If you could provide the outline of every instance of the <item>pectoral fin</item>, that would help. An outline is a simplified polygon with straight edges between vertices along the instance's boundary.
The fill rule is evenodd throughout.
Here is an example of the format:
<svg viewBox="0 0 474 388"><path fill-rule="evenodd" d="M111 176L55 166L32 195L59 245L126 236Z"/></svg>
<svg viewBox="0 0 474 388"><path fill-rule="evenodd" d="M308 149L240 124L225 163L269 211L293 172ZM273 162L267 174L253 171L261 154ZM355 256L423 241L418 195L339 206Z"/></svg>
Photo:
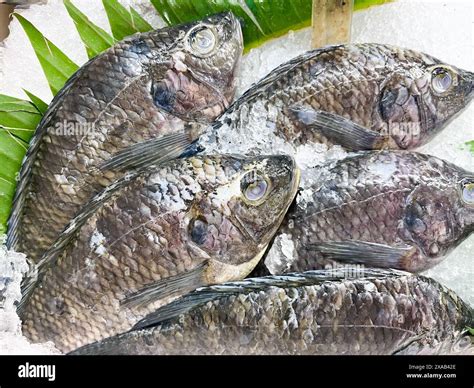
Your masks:
<svg viewBox="0 0 474 388"><path fill-rule="evenodd" d="M125 298L120 302L121 305L127 307L141 307L166 298L186 294L202 286L207 285L205 278L205 274L208 267L208 261L205 261L189 271L151 283L131 294Z"/></svg>
<svg viewBox="0 0 474 388"><path fill-rule="evenodd" d="M390 268L407 270L406 260L413 255L415 248L407 246L399 247L393 247L386 245L361 241L342 241L340 242L328 242L317 244L312 244L308 246L308 250L321 253L327 259L346 262L363 264L369 267L373 267Z"/></svg>
<svg viewBox="0 0 474 388"><path fill-rule="evenodd" d="M100 170L117 170L122 171L130 169L135 169L148 166L156 163L160 163L177 158L186 153L191 148L193 140L188 134L183 132L174 134L167 135L144 142L135 144L114 155L100 166Z"/></svg>
<svg viewBox="0 0 474 388"><path fill-rule="evenodd" d="M334 144L338 144L351 151L356 151L380 149L384 148L387 140L386 136L357 124L348 119L333 113L300 107L292 107L290 111L299 124L304 126L308 130L318 132Z"/></svg>

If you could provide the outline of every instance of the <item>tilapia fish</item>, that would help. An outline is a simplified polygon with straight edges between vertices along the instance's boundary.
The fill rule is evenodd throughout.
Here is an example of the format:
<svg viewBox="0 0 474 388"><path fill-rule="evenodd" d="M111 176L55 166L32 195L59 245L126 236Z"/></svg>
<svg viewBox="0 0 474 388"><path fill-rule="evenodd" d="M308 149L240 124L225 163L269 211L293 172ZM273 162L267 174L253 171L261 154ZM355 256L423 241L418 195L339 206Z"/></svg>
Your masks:
<svg viewBox="0 0 474 388"><path fill-rule="evenodd" d="M131 331L78 349L73 354L305 354L390 354L445 353L466 345L461 339L467 326L473 323L473 311L451 291L430 279L394 270L366 269L359 273L360 278L346 279L343 272L323 270L275 277L258 278L200 289L150 314Z"/></svg>
<svg viewBox="0 0 474 388"><path fill-rule="evenodd" d="M299 182L299 172L290 156L275 156L246 158L222 155L183 158L163 164L159 167L150 167L129 179L125 177L97 196L71 223L24 284L24 297L18 309L23 323L23 333L33 342L53 341L58 349L66 351L129 329L152 308L204 285L242 279L249 274L260 259L282 220L296 193Z"/></svg>
<svg viewBox="0 0 474 388"><path fill-rule="evenodd" d="M443 128L446 123L472 100L473 94L474 73L456 68L426 54L396 47L378 44L357 44L332 46L308 52L278 67L242 95L216 122L201 138L200 145L204 148L227 153L230 146L234 149L244 142L238 137L249 137L256 131L269 131L284 140L296 146L310 142L320 142L341 145L350 150L368 150L385 148L398 149L411 149L427 142ZM266 146L259 141L269 142L267 136L256 136L255 151ZM237 134L229 140L230 133Z"/></svg>
<svg viewBox="0 0 474 388"><path fill-rule="evenodd" d="M331 267L338 264L360 263L368 266L396 268L414 272L422 271L431 267L443 260L449 252L474 232L474 174L435 157L406 151L372 151L353 155L322 168L320 175L308 189L301 192L297 198L296 205L290 209L277 238L284 247L284 254L269 255L265 260L265 266L274 274Z"/></svg>
<svg viewBox="0 0 474 388"><path fill-rule="evenodd" d="M107 168L107 162L132 145L154 139L172 156L178 156L183 148L191 142L200 127L205 127L227 108L233 97L235 72L241 57L243 44L240 25L232 14L219 14L201 21L131 36L91 60L76 72L54 99L39 126L22 167L8 230L8 247L28 254L29 258L36 262L57 237L77 211L97 192L122 175L119 169Z"/></svg>

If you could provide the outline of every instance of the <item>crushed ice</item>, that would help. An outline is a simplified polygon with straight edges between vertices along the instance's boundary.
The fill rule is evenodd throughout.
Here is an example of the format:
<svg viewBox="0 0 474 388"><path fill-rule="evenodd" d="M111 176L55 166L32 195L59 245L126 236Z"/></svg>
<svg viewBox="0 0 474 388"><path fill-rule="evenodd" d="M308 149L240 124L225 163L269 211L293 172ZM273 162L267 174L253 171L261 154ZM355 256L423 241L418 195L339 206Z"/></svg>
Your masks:
<svg viewBox="0 0 474 388"><path fill-rule="evenodd" d="M21 323L20 319L16 313L16 306L21 298L21 291L20 286L22 278L29 268L24 254L6 250L5 244L5 237L0 235L0 355L17 354L27 355L38 354L59 354L52 343L40 344L30 344L27 340L21 333Z"/></svg>

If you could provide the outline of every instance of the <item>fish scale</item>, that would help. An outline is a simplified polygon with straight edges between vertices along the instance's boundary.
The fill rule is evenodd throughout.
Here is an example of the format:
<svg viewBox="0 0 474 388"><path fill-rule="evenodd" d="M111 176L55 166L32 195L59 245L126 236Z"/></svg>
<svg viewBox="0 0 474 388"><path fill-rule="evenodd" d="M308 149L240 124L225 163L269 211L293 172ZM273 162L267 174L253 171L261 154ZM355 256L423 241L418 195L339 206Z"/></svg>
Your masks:
<svg viewBox="0 0 474 388"><path fill-rule="evenodd" d="M129 329L148 312L175 297L207 284L241 279L250 273L261 258L294 198L299 182L299 172L293 159L287 156L276 156L245 158L236 156L216 155L184 158L144 169L140 172L118 181L97 199L95 206L88 205L72 222L68 229L46 254L45 258L23 283L23 297L19 308L24 335L34 342L52 341L59 350L68 351L85 344ZM268 186L261 199L254 201L246 197L247 178L261 175ZM126 303L130 296L139 293L146 302L132 305ZM147 294L148 287L158 287L156 291Z"/></svg>
<svg viewBox="0 0 474 388"><path fill-rule="evenodd" d="M372 43L362 44L330 46L304 53L275 69L245 92L201 137L199 143L208 153L237 151L245 153L269 152L273 142L267 147L264 140L269 136L274 136L277 145L282 138L289 146L287 152L295 151L296 147L309 143L338 144L349 150L357 151L386 148L395 149L412 149L426 143L442 129L448 121L472 100L474 73L456 68L426 54L392 46ZM408 123L419 129L419 135L408 130L401 131ZM447 90L439 90L439 81L445 86Z"/></svg>
<svg viewBox="0 0 474 388"><path fill-rule="evenodd" d="M310 200L298 200L298 205L290 210L279 233L290 236L295 246L295 251L289 259L287 271L301 271L335 265L334 259L342 264L358 263L399 268L414 271L420 271L435 265L474 230L474 207L464 192L474 178L471 173L434 157L414 153L382 151L357 154L329 165L311 187L307 188L311 193ZM374 261L364 255L376 254L377 248L366 244L381 244L386 247L404 247L412 249L409 257L394 259L381 259Z"/></svg>
<svg viewBox="0 0 474 388"><path fill-rule="evenodd" d="M397 271L371 269L362 271L359 278L351 279L336 271L313 271L301 274L290 274L282 277L250 279L241 282L201 289L153 312L128 333L124 333L78 349L73 354L303 354L410 354L427 353L432 354L461 351L465 346L463 335L466 326L472 322L472 310L453 293L434 281L423 277Z"/></svg>
<svg viewBox="0 0 474 388"><path fill-rule="evenodd" d="M122 170L102 170L101 166L115 155L133 145L152 139L165 139L169 135L180 133L192 140L196 128L206 126L223 111L233 96L235 72L242 53L242 36L239 23L232 14L219 14L201 21L134 35L118 43L80 68L53 100L37 130L22 168L9 225L7 245L11 248L26 253L33 262L37 262L76 213L95 194L125 174ZM204 23L220 36L213 51L203 58L188 42ZM66 130L73 125L86 125L87 135L77 129L72 133L62 134L57 128ZM155 93L158 84L162 95L172 98L164 106ZM200 114L196 115L195 109L200 109Z"/></svg>

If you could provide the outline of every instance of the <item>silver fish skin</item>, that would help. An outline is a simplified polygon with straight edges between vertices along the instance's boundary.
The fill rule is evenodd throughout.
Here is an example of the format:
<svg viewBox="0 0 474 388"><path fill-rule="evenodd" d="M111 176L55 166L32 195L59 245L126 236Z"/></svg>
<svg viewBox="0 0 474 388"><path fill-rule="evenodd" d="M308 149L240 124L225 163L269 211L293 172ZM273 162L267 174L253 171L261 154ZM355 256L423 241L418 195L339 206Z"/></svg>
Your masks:
<svg viewBox="0 0 474 388"><path fill-rule="evenodd" d="M474 73L454 67L424 53L387 45L368 43L332 46L307 52L280 66L254 85L231 106L202 137L200 145L206 149L228 152L228 133L242 133L248 135L248 131L258 131L263 126L273 131L276 136L295 146L312 142L342 145L349 150L357 151L386 148L395 149L412 149L428 142L473 99ZM231 148L239 147L240 141L236 135L232 140ZM261 145L255 144L256 153Z"/></svg>
<svg viewBox="0 0 474 388"><path fill-rule="evenodd" d="M240 24L231 13L210 16L201 21L134 35L125 39L91 60L77 71L53 100L35 134L22 167L11 216L8 225L7 247L26 253L33 262L37 262L78 210L96 193L123 175L123 170L103 169L103 165L116 155L134 145L151 140L162 140L170 152L179 155L177 142L190 143L200 127L204 128L228 107L233 98L235 76L242 53L243 45Z"/></svg>
<svg viewBox="0 0 474 388"><path fill-rule="evenodd" d="M296 205L290 208L278 234L291 240L292 252L282 265L276 265L270 254L265 260L265 266L274 274L315 269L331 268L338 265L362 264L368 266L395 268L412 272L420 272L432 267L445 259L450 252L474 232L474 174L436 157L407 151L374 151L355 154L321 168L319 176L315 170L315 182L298 196Z"/></svg>
<svg viewBox="0 0 474 388"><path fill-rule="evenodd" d="M346 278L344 272L323 270L282 276L249 279L245 281L204 288L182 298L148 316L133 330L78 349L71 354L116 354L135 355L184 354L315 355L404 354L433 353L457 351L466 327L473 323L473 310L451 291L431 279L395 270L363 269L357 278Z"/></svg>
<svg viewBox="0 0 474 388"><path fill-rule="evenodd" d="M294 198L299 184L299 172L292 157L279 155L252 157L216 155L184 158L148 168L130 178L126 177L110 186L84 209L84 213L75 218L23 284L23 298L19 307L23 334L33 342L52 341L58 349L65 352L94 341L128 330L140 319L160 305L204 285L242 279L249 274L261 258Z"/></svg>

